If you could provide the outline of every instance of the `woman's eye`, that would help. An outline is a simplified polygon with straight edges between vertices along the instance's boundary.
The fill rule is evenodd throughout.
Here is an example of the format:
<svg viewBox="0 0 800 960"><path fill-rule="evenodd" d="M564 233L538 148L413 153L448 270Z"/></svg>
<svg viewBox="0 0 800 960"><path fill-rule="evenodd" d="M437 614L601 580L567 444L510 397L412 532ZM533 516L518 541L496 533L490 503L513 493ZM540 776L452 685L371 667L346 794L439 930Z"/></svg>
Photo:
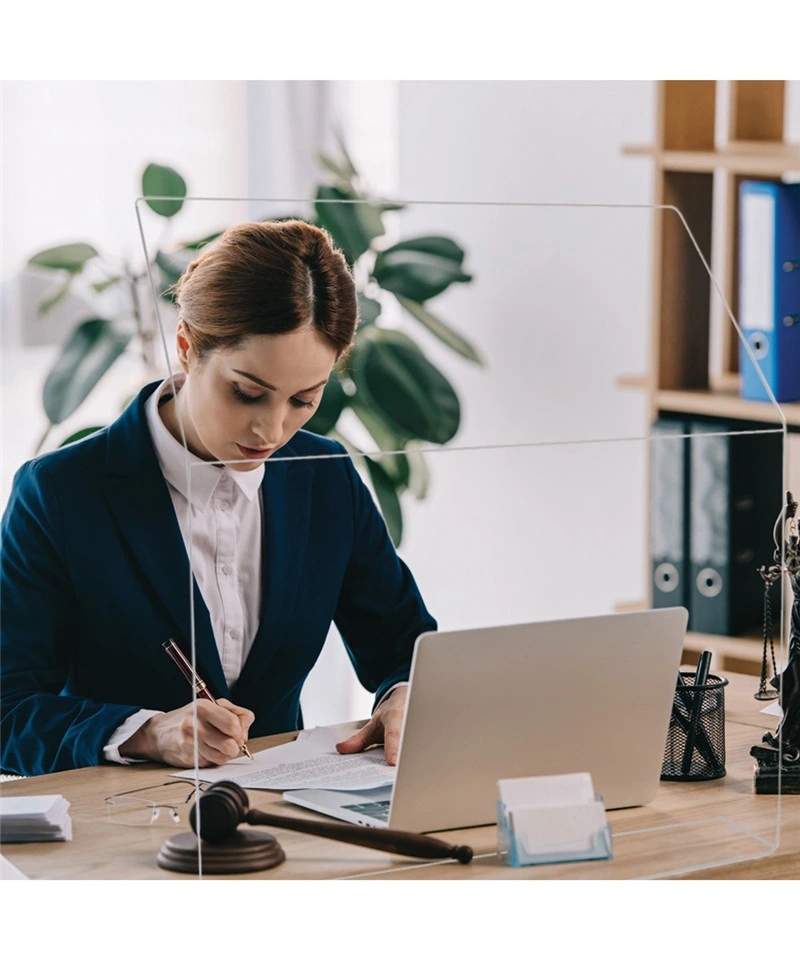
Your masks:
<svg viewBox="0 0 800 960"><path fill-rule="evenodd" d="M304 401L295 397L291 399L292 404L299 408L312 409L315 405L314 401Z"/></svg>
<svg viewBox="0 0 800 960"><path fill-rule="evenodd" d="M234 395L236 399L243 403L257 403L262 397L262 395L250 395L243 392L237 383L233 382L232 386Z"/></svg>

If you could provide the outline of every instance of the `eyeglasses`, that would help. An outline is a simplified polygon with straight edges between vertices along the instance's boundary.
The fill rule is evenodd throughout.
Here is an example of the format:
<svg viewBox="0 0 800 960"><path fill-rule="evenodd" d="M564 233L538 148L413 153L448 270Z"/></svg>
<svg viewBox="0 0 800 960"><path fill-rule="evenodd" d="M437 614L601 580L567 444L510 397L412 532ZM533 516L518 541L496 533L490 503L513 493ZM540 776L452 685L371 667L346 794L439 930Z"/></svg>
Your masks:
<svg viewBox="0 0 800 960"><path fill-rule="evenodd" d="M157 821L162 810L166 812L169 822L177 824L182 822L179 811L192 801L198 791L198 786L182 781L176 780L154 786L135 789L110 796L105 798L106 812L108 819L118 824L133 826L151 826ZM199 786L199 791L205 790L206 784L202 782ZM187 796L188 787L190 791Z"/></svg>

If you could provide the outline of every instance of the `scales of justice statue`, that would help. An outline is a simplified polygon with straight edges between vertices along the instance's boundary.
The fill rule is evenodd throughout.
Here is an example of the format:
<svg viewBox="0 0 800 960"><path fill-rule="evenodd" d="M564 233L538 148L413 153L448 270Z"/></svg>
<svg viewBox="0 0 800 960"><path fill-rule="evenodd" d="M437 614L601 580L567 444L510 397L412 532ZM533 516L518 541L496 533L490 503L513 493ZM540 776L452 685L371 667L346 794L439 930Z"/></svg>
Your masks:
<svg viewBox="0 0 800 960"><path fill-rule="evenodd" d="M800 519L797 515L799 505L787 491L786 501L776 521L773 533L775 547L772 566L761 566L758 571L765 583L764 604L764 642L760 686L755 698L763 701L781 697L782 716L775 734L765 733L760 744L753 746L750 751L757 764L754 776L755 792L759 794L800 794ZM787 661L783 672L778 676L773 643L773 625L771 595L772 587L781 580L786 573L791 590L790 634ZM773 678L767 686L768 651L772 659Z"/></svg>

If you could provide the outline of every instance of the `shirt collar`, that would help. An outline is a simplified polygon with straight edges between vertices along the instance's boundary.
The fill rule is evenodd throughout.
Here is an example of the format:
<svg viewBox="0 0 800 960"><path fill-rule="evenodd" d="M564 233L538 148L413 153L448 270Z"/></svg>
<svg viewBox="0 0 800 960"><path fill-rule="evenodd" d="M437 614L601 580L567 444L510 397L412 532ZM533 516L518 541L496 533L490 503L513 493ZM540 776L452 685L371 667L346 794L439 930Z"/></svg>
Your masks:
<svg viewBox="0 0 800 960"><path fill-rule="evenodd" d="M185 381L185 373L177 373L171 378L165 379L149 398L146 405L146 417L158 461L165 479L198 509L207 508L217 486L225 478L232 478L251 503L257 495L262 482L265 468L263 463L252 471L238 471L206 462L189 451L171 434L164 424L158 411L159 400L166 394L179 391ZM191 466L191 498L188 487L186 464L187 455Z"/></svg>

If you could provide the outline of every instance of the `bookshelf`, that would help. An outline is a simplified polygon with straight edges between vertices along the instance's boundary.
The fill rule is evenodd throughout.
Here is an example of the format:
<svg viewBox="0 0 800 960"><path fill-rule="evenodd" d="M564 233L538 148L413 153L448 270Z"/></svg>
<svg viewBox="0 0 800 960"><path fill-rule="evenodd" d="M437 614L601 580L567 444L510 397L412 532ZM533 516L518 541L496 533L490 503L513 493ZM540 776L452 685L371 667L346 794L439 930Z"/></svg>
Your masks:
<svg viewBox="0 0 800 960"><path fill-rule="evenodd" d="M738 279L739 185L743 179L778 180L800 176L800 145L785 142L785 81L718 81L660 81L657 85L656 134L654 144L624 146L625 156L647 158L654 164L654 205L673 205L683 214L734 315L738 317ZM678 217L669 211L657 211L654 217L650 354L648 371L619 378L619 386L647 391L651 423L664 413L684 413L778 424L778 414L769 404L746 400L739 397L738 337L726 314L720 328L721 365L716 375L709 372L714 288ZM706 647L715 652L715 668L759 673L763 646L757 637L723 637L689 632L685 647L686 663L694 662L699 651ZM800 432L789 435L790 489L800 488ZM800 431L800 401L780 407L790 430ZM721 137L718 117L727 117L727 128Z"/></svg>

